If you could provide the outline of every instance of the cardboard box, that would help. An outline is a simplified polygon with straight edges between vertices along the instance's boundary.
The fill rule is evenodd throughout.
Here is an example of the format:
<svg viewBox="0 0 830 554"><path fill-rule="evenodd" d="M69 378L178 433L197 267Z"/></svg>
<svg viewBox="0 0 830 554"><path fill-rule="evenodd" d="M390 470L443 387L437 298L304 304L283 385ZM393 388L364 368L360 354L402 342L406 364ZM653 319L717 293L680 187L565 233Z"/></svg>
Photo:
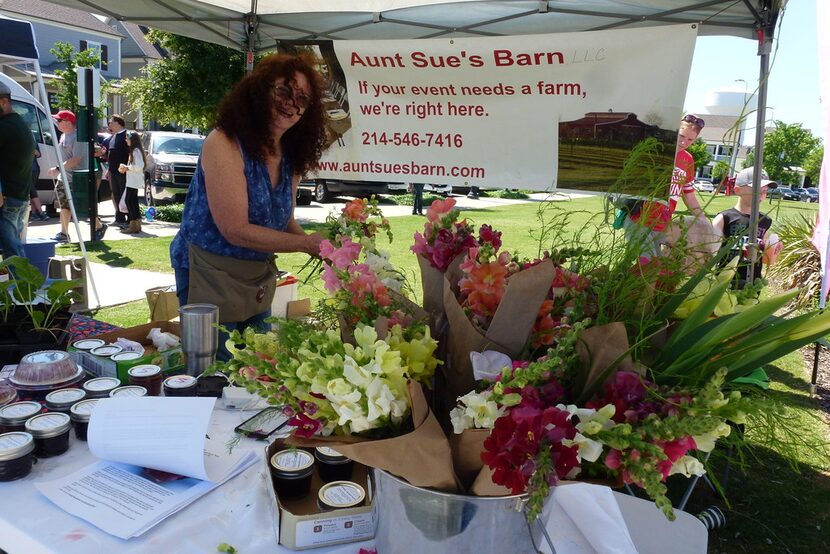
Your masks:
<svg viewBox="0 0 830 554"><path fill-rule="evenodd" d="M152 328L159 328L164 332L169 332L180 337L180 330L178 322L157 321L146 324L102 334L90 338L99 339L109 343L115 343L118 338L125 338L142 344L145 349L145 355L140 358L133 360L116 362L107 357L96 356L86 351L78 351L71 343L67 349L74 361L96 376L117 377L124 384L128 384L128 376L127 371L132 367L145 364L152 364L160 366L165 377L185 371L183 352L180 345L164 351L157 351L147 336Z"/></svg>
<svg viewBox="0 0 830 554"><path fill-rule="evenodd" d="M355 462L351 480L361 485L366 492L366 502L365 506L321 512L317 504L317 494L323 484L315 468L312 478L311 490L306 497L294 500L281 500L275 490L271 477L269 461L272 455L285 448L282 441L278 440L267 446L265 459L268 488L274 500L272 513L274 520L277 542L287 548L294 550L303 550L332 545L369 540L375 536L378 517L369 468Z"/></svg>

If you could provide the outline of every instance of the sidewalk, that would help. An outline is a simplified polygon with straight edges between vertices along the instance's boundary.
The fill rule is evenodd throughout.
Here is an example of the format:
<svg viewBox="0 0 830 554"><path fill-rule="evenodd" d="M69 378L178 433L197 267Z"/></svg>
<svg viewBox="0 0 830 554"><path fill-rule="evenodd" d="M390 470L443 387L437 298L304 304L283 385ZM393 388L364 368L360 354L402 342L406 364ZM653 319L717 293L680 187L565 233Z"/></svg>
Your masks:
<svg viewBox="0 0 830 554"><path fill-rule="evenodd" d="M116 305L145 298L145 291L150 288L175 284L173 274L109 266L100 263L90 262L89 272L94 280L99 301L97 303L90 284L88 284L90 308ZM563 201L592 194L576 191L557 191L552 195L548 193L533 193L528 200L516 200L487 197L472 199L459 195L454 196L460 209L476 209L550 200ZM104 237L104 241L119 240L132 240L155 237L172 237L178 232L179 224L155 221L142 223L142 232L134 235L121 233L119 229L111 225ZM298 206L295 210L295 217L299 223L323 222L331 211L339 212L350 198L344 197L334 202L323 204L313 203L309 206ZM30 222L27 235L32 238L52 239L61 229L57 217L44 222ZM386 217L409 216L412 212L412 206L386 204L381 206ZM99 203L99 214L105 223L111 224L114 219L114 207L110 201ZM83 241L89 241L90 227L88 221L79 221ZM73 243L77 241L77 231L71 222L69 232Z"/></svg>

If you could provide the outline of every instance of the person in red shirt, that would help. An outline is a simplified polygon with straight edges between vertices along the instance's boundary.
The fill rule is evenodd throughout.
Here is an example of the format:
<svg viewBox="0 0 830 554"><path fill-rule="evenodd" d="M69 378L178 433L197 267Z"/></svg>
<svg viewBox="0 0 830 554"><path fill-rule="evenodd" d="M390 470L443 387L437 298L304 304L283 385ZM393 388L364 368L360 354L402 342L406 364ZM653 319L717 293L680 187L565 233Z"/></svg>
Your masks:
<svg viewBox="0 0 830 554"><path fill-rule="evenodd" d="M692 184L696 173L693 156L686 151L690 145L694 143L705 124L704 120L692 114L687 114L682 118L678 132L677 152L670 187L668 201L645 201L638 213L632 214L624 224L627 239L631 242L638 241L642 245L641 257L649 258L661 255L661 245L669 245L669 238L666 232L671 223L672 216L680 198L695 217L705 217L697 198Z"/></svg>

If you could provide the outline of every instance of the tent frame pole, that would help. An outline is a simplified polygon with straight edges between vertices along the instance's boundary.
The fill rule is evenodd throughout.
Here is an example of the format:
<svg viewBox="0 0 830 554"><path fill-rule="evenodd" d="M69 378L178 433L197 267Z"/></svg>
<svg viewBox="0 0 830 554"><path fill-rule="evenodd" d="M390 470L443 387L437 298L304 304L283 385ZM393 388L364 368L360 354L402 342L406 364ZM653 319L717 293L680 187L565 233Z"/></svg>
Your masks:
<svg viewBox="0 0 830 554"><path fill-rule="evenodd" d="M86 270L91 288L96 302L96 306L100 306L100 302L84 242L82 238L81 230L75 210L70 186L66 171L64 167L64 160L57 139L58 135L55 123L53 118L49 117L49 122L53 145L57 153L58 165L68 201L72 219L78 238L80 249L83 257L86 263ZM41 98L46 100L43 104L46 109L49 110L48 98L39 62L39 60L33 60Z"/></svg>
<svg viewBox="0 0 830 554"><path fill-rule="evenodd" d="M771 51L774 27L774 22L770 22L771 11L767 10L763 14L765 20L758 29L758 53L760 62L758 100L758 106L756 118L756 129L754 153L752 203L748 233L749 242L748 247L749 253L748 283L753 284L756 278L760 278L760 275L755 275L756 261L759 255L758 228L760 213L760 185L763 168L763 154L769 69L769 58Z"/></svg>

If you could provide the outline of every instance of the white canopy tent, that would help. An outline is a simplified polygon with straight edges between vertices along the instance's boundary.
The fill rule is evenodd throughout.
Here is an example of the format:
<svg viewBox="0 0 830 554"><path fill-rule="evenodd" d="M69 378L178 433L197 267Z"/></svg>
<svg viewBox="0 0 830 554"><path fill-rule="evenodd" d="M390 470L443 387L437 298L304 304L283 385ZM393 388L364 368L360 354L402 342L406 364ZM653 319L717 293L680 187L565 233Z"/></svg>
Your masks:
<svg viewBox="0 0 830 554"><path fill-rule="evenodd" d="M31 23L8 18L0 17L0 67L9 64L34 64L37 81L37 92L39 103L48 111L49 103L39 62L39 57ZM98 296L85 247L83 240L79 241L81 251L86 263L89 280L96 302L99 303ZM71 195L71 187L66 186L66 192L69 202L73 222L78 236L81 237L81 232ZM64 159L55 139L53 145L55 149L63 182L68 183L66 171L63 166ZM56 138L58 135L54 120L49 118L51 136Z"/></svg>
<svg viewBox="0 0 830 554"><path fill-rule="evenodd" d="M420 39L424 38L519 35L585 31L686 23L699 25L699 35L727 35L757 40L760 60L756 128L764 129L770 51L776 22L787 0L336 0L48 0L55 3L246 51L248 67L252 67L254 54L276 49L281 40ZM749 231L751 257L757 256L757 228L759 213L761 167L763 156L763 133L756 134L753 209Z"/></svg>

